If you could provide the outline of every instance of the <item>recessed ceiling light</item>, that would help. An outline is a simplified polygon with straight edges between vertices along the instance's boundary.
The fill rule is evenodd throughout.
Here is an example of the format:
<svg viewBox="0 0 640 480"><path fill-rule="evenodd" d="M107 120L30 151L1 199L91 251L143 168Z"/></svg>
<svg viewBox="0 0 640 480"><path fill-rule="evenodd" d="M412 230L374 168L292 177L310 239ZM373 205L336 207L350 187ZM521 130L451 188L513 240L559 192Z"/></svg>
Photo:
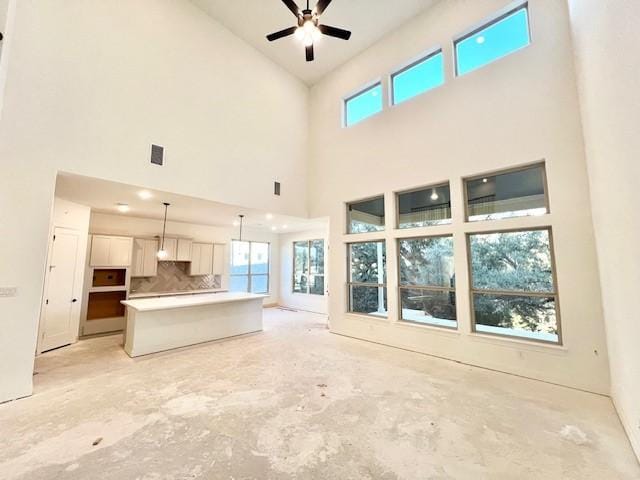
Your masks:
<svg viewBox="0 0 640 480"><path fill-rule="evenodd" d="M140 198L144 200L147 200L153 197L153 195L150 191L146 190L142 190L138 192L139 199Z"/></svg>
<svg viewBox="0 0 640 480"><path fill-rule="evenodd" d="M286 225L282 225L282 229L287 229L288 227L288 225L284 224Z"/></svg>
<svg viewBox="0 0 640 480"><path fill-rule="evenodd" d="M476 38L476 42L481 45L485 43L486 40L484 36L479 36Z"/></svg>
<svg viewBox="0 0 640 480"><path fill-rule="evenodd" d="M276 226L272 226L271 229L272 231L276 231L277 229L277 227Z"/></svg>
<svg viewBox="0 0 640 480"><path fill-rule="evenodd" d="M125 213L129 211L130 209L129 205L122 203L118 203L117 206L117 210L120 212Z"/></svg>
<svg viewBox="0 0 640 480"><path fill-rule="evenodd" d="M431 196L431 200L436 201L434 200L438 200L439 196L436 191L434 191Z"/></svg>
<svg viewBox="0 0 640 480"><path fill-rule="evenodd" d="M488 179L487 178L483 178L482 181L483 183L487 183L488 181Z"/></svg>
<svg viewBox="0 0 640 480"><path fill-rule="evenodd" d="M265 216L266 219L269 220L273 219L273 214L269 213L268 212Z"/></svg>

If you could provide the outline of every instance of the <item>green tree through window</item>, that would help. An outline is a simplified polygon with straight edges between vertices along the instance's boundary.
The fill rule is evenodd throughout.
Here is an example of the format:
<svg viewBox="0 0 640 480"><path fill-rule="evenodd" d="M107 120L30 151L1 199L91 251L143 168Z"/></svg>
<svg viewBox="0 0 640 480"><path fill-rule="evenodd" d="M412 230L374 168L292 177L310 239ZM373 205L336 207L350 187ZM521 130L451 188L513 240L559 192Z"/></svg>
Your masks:
<svg viewBox="0 0 640 480"><path fill-rule="evenodd" d="M527 231L470 235L473 302L476 327L478 331L507 334L548 341L558 342L558 330L556 310L556 298L551 250L550 233L547 229Z"/></svg>

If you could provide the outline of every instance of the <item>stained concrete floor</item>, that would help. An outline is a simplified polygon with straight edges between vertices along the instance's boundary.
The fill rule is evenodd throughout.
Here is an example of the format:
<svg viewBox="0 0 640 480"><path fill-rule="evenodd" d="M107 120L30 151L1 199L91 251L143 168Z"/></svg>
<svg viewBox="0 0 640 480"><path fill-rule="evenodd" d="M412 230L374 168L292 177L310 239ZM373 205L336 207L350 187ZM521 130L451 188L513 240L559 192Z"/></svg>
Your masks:
<svg viewBox="0 0 640 480"><path fill-rule="evenodd" d="M120 347L121 336L95 338L43 355L36 361L35 393L32 397L0 406L0 476L3 480L80 479L153 480L186 479L519 479L574 479L587 480L640 479L640 469L608 398L329 334L323 316L274 310L266 310L264 333L129 360Z"/></svg>

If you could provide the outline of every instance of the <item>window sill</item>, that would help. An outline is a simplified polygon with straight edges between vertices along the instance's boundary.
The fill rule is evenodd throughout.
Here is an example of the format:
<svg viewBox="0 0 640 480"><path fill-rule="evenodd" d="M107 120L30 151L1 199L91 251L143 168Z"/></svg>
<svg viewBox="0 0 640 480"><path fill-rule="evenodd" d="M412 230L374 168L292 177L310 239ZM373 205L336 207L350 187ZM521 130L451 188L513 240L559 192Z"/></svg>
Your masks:
<svg viewBox="0 0 640 480"><path fill-rule="evenodd" d="M389 316L384 316L368 314L357 313L351 312L346 312L346 318L357 320L372 320L381 323L389 324Z"/></svg>
<svg viewBox="0 0 640 480"><path fill-rule="evenodd" d="M394 321L394 325L404 327L415 328L436 333L440 334L451 335L458 337L461 335L460 330L448 327L417 323L403 320L399 320L395 322Z"/></svg>
<svg viewBox="0 0 640 480"><path fill-rule="evenodd" d="M568 353L568 348L564 345L548 343L537 341L521 339L516 337L511 337L475 332L470 332L468 335L471 340L484 343L488 343L505 347L520 349L524 348L529 350L539 351L547 353L554 353L558 355L564 355Z"/></svg>

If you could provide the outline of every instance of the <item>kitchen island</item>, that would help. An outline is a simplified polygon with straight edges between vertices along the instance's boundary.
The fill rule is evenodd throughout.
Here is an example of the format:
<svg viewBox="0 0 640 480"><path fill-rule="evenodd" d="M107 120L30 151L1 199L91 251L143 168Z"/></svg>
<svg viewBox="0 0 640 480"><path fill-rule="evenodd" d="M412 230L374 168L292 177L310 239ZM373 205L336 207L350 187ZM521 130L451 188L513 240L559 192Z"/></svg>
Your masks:
<svg viewBox="0 0 640 480"><path fill-rule="evenodd" d="M156 298L144 298L121 301L127 307L124 349L129 356L134 357L239 335L261 331L263 327L262 320L262 302L266 295L236 292L227 292L181 296L168 296Z"/></svg>

